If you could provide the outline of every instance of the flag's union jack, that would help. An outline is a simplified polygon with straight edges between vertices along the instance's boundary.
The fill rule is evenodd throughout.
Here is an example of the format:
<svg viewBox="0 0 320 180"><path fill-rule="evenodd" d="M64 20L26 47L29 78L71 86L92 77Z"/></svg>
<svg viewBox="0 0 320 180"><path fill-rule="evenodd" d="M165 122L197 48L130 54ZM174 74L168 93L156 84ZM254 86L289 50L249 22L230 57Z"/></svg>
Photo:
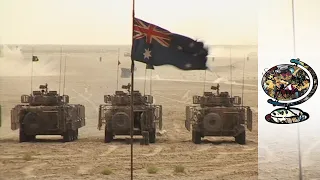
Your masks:
<svg viewBox="0 0 320 180"><path fill-rule="evenodd" d="M137 18L134 18L134 34L133 39L135 40L140 39L146 37L146 42L147 44L151 44L153 40L154 40L161 44L162 46L169 47L170 44L169 43L171 39L170 35L172 34L170 32L159 27L155 25L148 23Z"/></svg>

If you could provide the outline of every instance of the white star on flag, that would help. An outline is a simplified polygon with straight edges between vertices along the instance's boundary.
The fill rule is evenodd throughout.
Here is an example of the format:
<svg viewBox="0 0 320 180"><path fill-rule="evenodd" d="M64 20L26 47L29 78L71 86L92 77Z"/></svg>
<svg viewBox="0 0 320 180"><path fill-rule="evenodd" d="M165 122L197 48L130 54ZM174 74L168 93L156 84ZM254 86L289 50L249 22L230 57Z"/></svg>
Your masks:
<svg viewBox="0 0 320 180"><path fill-rule="evenodd" d="M190 68L192 65L189 63L185 64L186 69L187 68Z"/></svg>
<svg viewBox="0 0 320 180"><path fill-rule="evenodd" d="M143 53L144 57L144 59L149 59L151 56L151 51L148 49L150 48L144 50L146 51Z"/></svg>

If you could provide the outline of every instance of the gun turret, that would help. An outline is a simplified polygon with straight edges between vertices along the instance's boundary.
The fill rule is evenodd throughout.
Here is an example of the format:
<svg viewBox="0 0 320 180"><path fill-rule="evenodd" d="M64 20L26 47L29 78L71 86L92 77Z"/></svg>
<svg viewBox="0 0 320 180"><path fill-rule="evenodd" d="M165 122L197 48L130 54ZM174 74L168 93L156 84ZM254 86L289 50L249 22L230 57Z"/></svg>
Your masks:
<svg viewBox="0 0 320 180"><path fill-rule="evenodd" d="M217 86L211 86L212 91L213 90L216 90L217 94L218 97L219 95L219 91L220 85L218 83Z"/></svg>
<svg viewBox="0 0 320 180"><path fill-rule="evenodd" d="M48 92L48 84L46 83L45 85L41 85L40 84L39 89L41 89L42 94L47 94Z"/></svg>
<svg viewBox="0 0 320 180"><path fill-rule="evenodd" d="M122 85L122 89L125 89L129 92L127 93L123 92L125 91L115 91L115 94L111 95L105 95L104 98L104 102L112 105L125 106L130 105L131 98L130 98L132 93L133 97L134 106L135 105L153 104L153 98L151 95L147 95L143 96L140 92L141 91L136 91L136 90L131 93L130 92L131 85L130 83L127 85Z"/></svg>
<svg viewBox="0 0 320 180"><path fill-rule="evenodd" d="M122 89L126 89L130 94L131 85L129 82L128 85L122 85Z"/></svg>
<svg viewBox="0 0 320 180"><path fill-rule="evenodd" d="M219 92L220 88L220 86L218 83L217 86L211 86L212 91L213 90L216 90L216 94L215 94L211 92L204 92L203 96L193 96L193 104L200 104L201 107L210 107L219 106L230 107L235 105L239 105L241 101L241 98L237 96L231 97L230 96L228 92Z"/></svg>
<svg viewBox="0 0 320 180"><path fill-rule="evenodd" d="M48 91L48 85L47 83L44 85L40 85L39 87L40 91L33 91L31 95L22 95L21 98L21 103L29 103L29 105L34 106L41 106L39 105L46 106L51 106L58 105L64 103L69 103L69 96L67 95L60 96L57 92L58 91Z"/></svg>

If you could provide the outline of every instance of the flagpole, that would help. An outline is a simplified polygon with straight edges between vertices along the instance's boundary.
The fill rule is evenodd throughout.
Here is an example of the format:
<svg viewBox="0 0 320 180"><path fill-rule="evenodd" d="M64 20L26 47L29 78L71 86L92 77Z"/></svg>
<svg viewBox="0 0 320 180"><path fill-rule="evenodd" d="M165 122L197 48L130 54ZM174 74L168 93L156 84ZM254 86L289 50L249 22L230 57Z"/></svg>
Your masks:
<svg viewBox="0 0 320 180"><path fill-rule="evenodd" d="M120 60L119 62L120 56L120 48L118 48L118 56L117 69L117 91L119 86L118 87L118 83L119 75L118 76L119 72L119 66L120 62L119 64Z"/></svg>
<svg viewBox="0 0 320 180"><path fill-rule="evenodd" d="M243 71L242 84L242 97L241 98L242 102L242 106L243 108L243 103L244 89L244 78L245 80L244 76L245 66L245 62L248 57L246 59L246 56L244 56L243 65Z"/></svg>
<svg viewBox="0 0 320 180"><path fill-rule="evenodd" d="M151 71L150 76L150 95L152 95L151 91L152 93L152 69L149 71Z"/></svg>
<svg viewBox="0 0 320 180"><path fill-rule="evenodd" d="M230 89L231 87L230 95L232 98L232 65L231 50L232 46L231 45L229 51L230 55L229 53L230 67L230 86L231 84Z"/></svg>
<svg viewBox="0 0 320 180"><path fill-rule="evenodd" d="M67 55L65 55L65 62L64 66L65 64L64 69L64 77L63 90L63 96L65 92L65 86L66 74L67 60Z"/></svg>
<svg viewBox="0 0 320 180"><path fill-rule="evenodd" d="M144 87L144 94L145 96L146 86L146 79L147 71L147 67L146 65L145 74Z"/></svg>
<svg viewBox="0 0 320 180"><path fill-rule="evenodd" d="M31 70L31 93L32 95L32 91L33 87L32 89L33 85L33 60L34 52L34 48L32 45L32 57L31 61L32 59Z"/></svg>
<svg viewBox="0 0 320 180"><path fill-rule="evenodd" d="M131 140L130 138L131 150L131 159L130 157L131 163L131 180L133 180L133 128L134 124L133 103L134 97L133 99L134 83L134 66L135 68L133 57L132 58L133 52L133 47L131 50L131 97L130 95L131 99L130 104L131 109L130 113L131 117L131 125L130 132ZM135 0L133 0L132 3L132 47L134 43L134 38L133 40L134 34L134 27L135 9Z"/></svg>
<svg viewBox="0 0 320 180"><path fill-rule="evenodd" d="M61 81L62 67L62 44L60 47L60 69L59 82L59 95L61 91L60 92L61 88Z"/></svg>

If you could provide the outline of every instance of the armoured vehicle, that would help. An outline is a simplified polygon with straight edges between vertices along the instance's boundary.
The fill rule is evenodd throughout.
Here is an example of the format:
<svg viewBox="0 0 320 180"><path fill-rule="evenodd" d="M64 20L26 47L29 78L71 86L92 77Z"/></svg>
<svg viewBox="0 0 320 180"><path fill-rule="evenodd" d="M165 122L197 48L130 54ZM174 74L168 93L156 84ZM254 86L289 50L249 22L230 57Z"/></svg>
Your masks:
<svg viewBox="0 0 320 180"><path fill-rule="evenodd" d="M64 95L60 96L56 91L48 91L48 85L46 84L39 87L41 91L33 91L31 95L21 95L21 104L15 106L11 111L11 129L15 130L19 129L19 138L20 142L24 142L31 141L35 140L36 135L59 135L63 136L63 142L69 142L78 139L78 129L85 126L85 106L78 104L69 104L69 95Z"/></svg>
<svg viewBox="0 0 320 180"><path fill-rule="evenodd" d="M231 136L235 137L235 141L240 144L246 144L246 132L245 123L248 129L252 132L252 111L250 107L245 106L241 106L241 97L237 96L231 97L228 92L219 92L219 84L216 86L211 86L211 89L218 92L215 94L211 92L204 92L203 96L193 96L193 105L189 106L186 106L186 115L185 126L188 131L192 131L192 142L196 144L200 144L203 137L208 136Z"/></svg>
<svg viewBox="0 0 320 180"><path fill-rule="evenodd" d="M131 110L130 105L131 96L130 89L131 86L130 83L126 86L122 86L123 89L127 89L128 93L121 91L115 91L115 94L111 95L105 95L104 100L105 104L100 105L99 109L99 113L98 128L100 131L104 124L105 134L105 143L109 143L113 140L115 135L130 135L131 125L131 118L130 114ZM161 131L162 127L162 105L153 105L153 96L149 95L144 96L138 91L133 91L134 101L133 100L134 107L134 120L133 135L143 135L143 144L155 143L156 139L156 127L158 126Z"/></svg>

